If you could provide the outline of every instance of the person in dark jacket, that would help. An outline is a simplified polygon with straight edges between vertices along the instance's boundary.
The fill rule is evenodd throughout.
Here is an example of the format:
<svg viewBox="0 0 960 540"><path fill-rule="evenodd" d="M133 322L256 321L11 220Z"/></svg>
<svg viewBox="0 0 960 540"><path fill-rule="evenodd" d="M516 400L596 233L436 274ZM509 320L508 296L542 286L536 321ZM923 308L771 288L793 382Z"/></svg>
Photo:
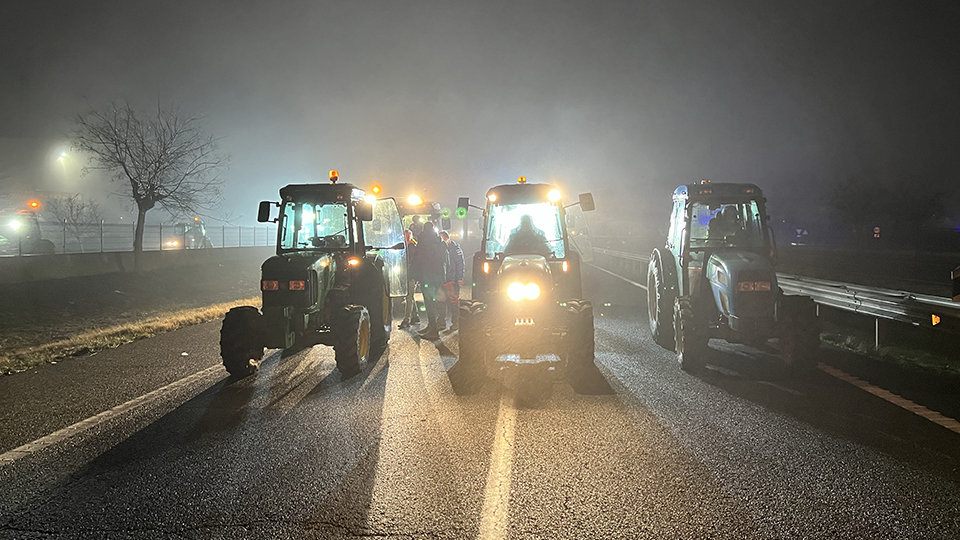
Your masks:
<svg viewBox="0 0 960 540"><path fill-rule="evenodd" d="M440 322L437 301L439 292L443 286L448 270L449 260L446 247L437 234L435 225L431 222L426 222L423 227L423 233L418 242L414 258L414 269L416 277L421 286L428 321L425 327L419 332L420 336L426 339L435 340L439 339Z"/></svg>
<svg viewBox="0 0 960 540"><path fill-rule="evenodd" d="M457 330L459 327L459 292L463 282L464 272L464 258L461 246L451 239L448 231L441 231L440 236L446 246L450 263L444 284L444 302L450 314L451 324L449 330ZM446 316L443 316L442 322L446 322Z"/></svg>

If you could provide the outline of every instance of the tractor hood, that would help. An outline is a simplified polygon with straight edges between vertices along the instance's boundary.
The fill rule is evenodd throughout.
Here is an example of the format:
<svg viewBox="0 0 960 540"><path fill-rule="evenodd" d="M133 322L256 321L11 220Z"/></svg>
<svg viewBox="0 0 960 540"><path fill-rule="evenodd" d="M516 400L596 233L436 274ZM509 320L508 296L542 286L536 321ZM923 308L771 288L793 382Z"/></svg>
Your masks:
<svg viewBox="0 0 960 540"><path fill-rule="evenodd" d="M279 256L273 256L264 261L261 268L264 278L270 277L275 278L283 278L291 276L301 276L306 274L309 269L317 269L332 265L335 254L316 252L307 252L305 253L287 254Z"/></svg>
<svg viewBox="0 0 960 540"><path fill-rule="evenodd" d="M511 255L504 257L503 261L498 272L502 279L506 279L521 278L533 280L540 279L549 279L551 275L551 271L545 257L540 255L526 254L521 255Z"/></svg>
<svg viewBox="0 0 960 540"><path fill-rule="evenodd" d="M775 271L769 258L750 251L732 250L724 250L711 255L707 261L706 274L719 312L732 319L763 317L773 318L776 295L778 288Z"/></svg>

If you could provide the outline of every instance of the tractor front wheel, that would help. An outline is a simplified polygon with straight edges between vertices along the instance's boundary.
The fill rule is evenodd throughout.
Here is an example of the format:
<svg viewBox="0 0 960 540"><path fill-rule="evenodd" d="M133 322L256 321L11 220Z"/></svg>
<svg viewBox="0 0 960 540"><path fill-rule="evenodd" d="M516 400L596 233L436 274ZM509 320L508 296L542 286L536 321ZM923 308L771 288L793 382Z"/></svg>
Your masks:
<svg viewBox="0 0 960 540"><path fill-rule="evenodd" d="M579 300L567 301L566 309L568 329L566 339L568 378L573 382L577 382L589 376L596 369L595 358L594 319L592 305L589 301Z"/></svg>
<svg viewBox="0 0 960 540"><path fill-rule="evenodd" d="M263 357L264 349L261 343L261 315L256 308L250 306L234 307L227 313L222 323L220 345L223 364L228 372L233 376L239 378L249 376L256 372Z"/></svg>
<svg viewBox="0 0 960 540"><path fill-rule="evenodd" d="M688 298L681 297L675 300L674 309L674 321L675 349L680 368L689 373L694 373L702 370L705 365L705 359L708 349L708 339L704 333L702 326L699 322L691 302Z"/></svg>
<svg viewBox="0 0 960 540"><path fill-rule="evenodd" d="M780 344L784 370L788 376L800 377L808 375L816 370L818 361L817 354L820 343L819 321L816 316L816 305L810 297L792 296L785 296L781 298Z"/></svg>

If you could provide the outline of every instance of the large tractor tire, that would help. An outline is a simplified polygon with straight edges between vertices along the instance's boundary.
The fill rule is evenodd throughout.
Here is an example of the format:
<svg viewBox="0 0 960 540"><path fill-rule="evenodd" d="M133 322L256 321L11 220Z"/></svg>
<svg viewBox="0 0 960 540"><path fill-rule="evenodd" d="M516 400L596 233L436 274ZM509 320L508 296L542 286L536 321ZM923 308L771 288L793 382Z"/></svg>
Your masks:
<svg viewBox="0 0 960 540"><path fill-rule="evenodd" d="M368 361L370 354L372 337L370 316L366 308L360 305L347 305L338 312L334 324L335 341L334 348L337 368L345 378L354 376L361 371L360 363Z"/></svg>
<svg viewBox="0 0 960 540"><path fill-rule="evenodd" d="M566 343L568 378L575 382L590 376L596 370L595 357L594 318L592 305L589 301L579 300L567 301L565 308L568 327Z"/></svg>
<svg viewBox="0 0 960 540"><path fill-rule="evenodd" d="M818 351L820 343L820 333L819 322L816 315L816 304L811 298L800 296L781 296L780 345L784 370L786 375L796 377L808 376L816 370L818 362Z"/></svg>
<svg viewBox="0 0 960 540"><path fill-rule="evenodd" d="M251 375L256 372L263 357L264 351L261 339L261 315L256 308L250 306L234 307L227 312L222 324L220 343L223 364L228 372L234 377L241 378Z"/></svg>
<svg viewBox="0 0 960 540"><path fill-rule="evenodd" d="M461 299L459 306L459 327L458 336L459 358L456 364L449 370L448 374L455 391L459 394L471 394L477 392L482 386L486 377L486 370L485 361L487 345L484 330L486 311L486 305L480 301L468 299Z"/></svg>
<svg viewBox="0 0 960 540"><path fill-rule="evenodd" d="M655 342L662 347L668 350L675 350L675 344L673 320L674 316L673 312L676 295L676 288L675 277L671 278L674 272L665 272L664 256L668 257L666 262L672 265L672 254L668 253L664 254L658 247L651 254L648 267L647 283L648 317L651 334Z"/></svg>
<svg viewBox="0 0 960 540"><path fill-rule="evenodd" d="M371 338L371 347L373 351L382 351L388 343L392 327L391 301L389 291L389 285L378 268L372 264L365 265L364 274L355 286L360 287L362 292L358 297L362 299L361 303L367 310L370 318Z"/></svg>
<svg viewBox="0 0 960 540"><path fill-rule="evenodd" d="M681 369L689 373L695 373L703 369L706 363L706 357L708 350L708 339L692 305L691 301L685 297L680 297L675 300L673 312L675 347L678 362Z"/></svg>

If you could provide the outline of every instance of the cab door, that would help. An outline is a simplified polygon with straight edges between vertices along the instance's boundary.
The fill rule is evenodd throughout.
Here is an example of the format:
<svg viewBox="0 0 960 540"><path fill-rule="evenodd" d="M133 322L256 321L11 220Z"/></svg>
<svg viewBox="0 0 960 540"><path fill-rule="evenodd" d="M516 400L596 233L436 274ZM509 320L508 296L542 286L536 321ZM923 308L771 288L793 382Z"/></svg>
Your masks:
<svg viewBox="0 0 960 540"><path fill-rule="evenodd" d="M364 232L364 238L368 248L379 253L384 262L383 270L385 279L389 284L391 297L395 298L406 297L408 290L408 278L406 248L404 240L403 227L396 202L393 198L383 198L375 201L373 209L373 219L368 222L363 222Z"/></svg>

